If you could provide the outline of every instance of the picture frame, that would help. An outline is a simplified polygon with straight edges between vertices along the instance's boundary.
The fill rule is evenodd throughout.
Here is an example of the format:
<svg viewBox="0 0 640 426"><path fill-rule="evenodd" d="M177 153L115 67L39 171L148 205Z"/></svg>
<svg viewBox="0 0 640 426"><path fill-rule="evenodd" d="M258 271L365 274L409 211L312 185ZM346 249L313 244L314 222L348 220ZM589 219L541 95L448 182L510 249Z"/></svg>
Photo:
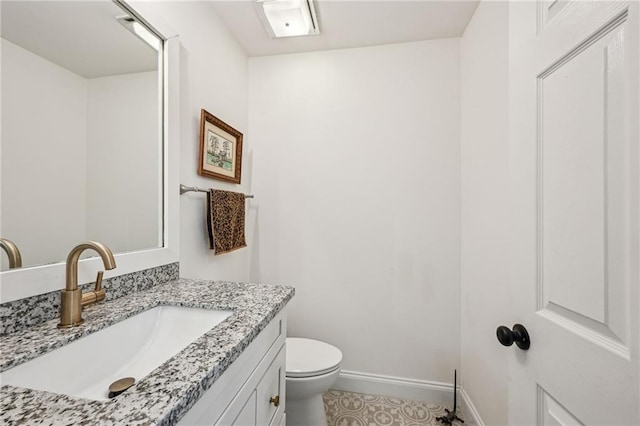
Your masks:
<svg viewBox="0 0 640 426"><path fill-rule="evenodd" d="M241 184L242 152L243 134L202 108L200 123L200 142L198 166L198 174L202 176L234 183Z"/></svg>

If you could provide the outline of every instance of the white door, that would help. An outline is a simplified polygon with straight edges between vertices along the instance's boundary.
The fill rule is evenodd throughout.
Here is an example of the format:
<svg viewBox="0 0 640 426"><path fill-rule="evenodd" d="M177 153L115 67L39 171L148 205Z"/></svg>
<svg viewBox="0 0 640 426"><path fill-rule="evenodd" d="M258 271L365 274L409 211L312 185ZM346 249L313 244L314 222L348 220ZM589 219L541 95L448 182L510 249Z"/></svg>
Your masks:
<svg viewBox="0 0 640 426"><path fill-rule="evenodd" d="M639 161L640 46L638 2L542 0L510 3L510 171L513 207L511 269L513 312L503 325L523 324L531 337L530 350L522 350L513 345L509 368L509 418L512 425L640 425L640 340Z"/></svg>

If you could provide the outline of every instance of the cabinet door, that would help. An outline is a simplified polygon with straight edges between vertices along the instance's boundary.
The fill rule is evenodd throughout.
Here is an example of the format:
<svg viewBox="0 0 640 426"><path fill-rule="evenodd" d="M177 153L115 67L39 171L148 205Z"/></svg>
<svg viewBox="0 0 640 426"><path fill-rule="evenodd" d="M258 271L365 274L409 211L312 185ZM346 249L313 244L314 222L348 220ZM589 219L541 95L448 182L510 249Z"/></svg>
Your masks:
<svg viewBox="0 0 640 426"><path fill-rule="evenodd" d="M234 426L256 426L256 391L254 391L246 402L244 406L232 424Z"/></svg>
<svg viewBox="0 0 640 426"><path fill-rule="evenodd" d="M285 404L286 356L286 350L284 345L271 364L259 383L256 389L257 393L257 422L258 426L266 426L272 424L278 424L284 412Z"/></svg>

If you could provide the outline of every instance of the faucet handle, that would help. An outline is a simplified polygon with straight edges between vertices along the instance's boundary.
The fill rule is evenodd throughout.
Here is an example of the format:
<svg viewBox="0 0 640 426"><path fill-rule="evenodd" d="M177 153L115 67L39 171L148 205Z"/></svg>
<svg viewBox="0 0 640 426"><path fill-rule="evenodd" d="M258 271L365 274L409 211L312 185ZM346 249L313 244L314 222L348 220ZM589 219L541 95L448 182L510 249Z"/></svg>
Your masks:
<svg viewBox="0 0 640 426"><path fill-rule="evenodd" d="M95 284L95 288L93 291L89 291L82 294L82 299L81 303L83 307L104 300L106 295L104 290L102 288L102 283L104 271L98 271Z"/></svg>
<svg viewBox="0 0 640 426"><path fill-rule="evenodd" d="M97 274L95 285L95 291L99 291L102 290L102 283L104 272L105 271L99 271Z"/></svg>

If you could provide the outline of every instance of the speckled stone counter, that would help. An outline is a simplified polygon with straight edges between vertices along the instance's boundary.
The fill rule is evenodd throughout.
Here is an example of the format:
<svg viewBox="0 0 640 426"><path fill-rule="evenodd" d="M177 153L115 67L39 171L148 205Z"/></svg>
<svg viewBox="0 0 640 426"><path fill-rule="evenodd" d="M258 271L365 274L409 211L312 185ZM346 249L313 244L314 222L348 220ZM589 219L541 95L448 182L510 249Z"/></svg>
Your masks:
<svg viewBox="0 0 640 426"><path fill-rule="evenodd" d="M235 311L232 315L199 338L182 351L126 391L127 397L104 401L95 401L4 385L0 390L0 424L5 425L170 425L175 424L281 310L294 295L294 289L289 287L179 279L134 294L86 308L83 313L85 323L75 328L60 330L56 329L57 318L22 331L0 337L0 372L96 331L158 305L172 305Z"/></svg>
<svg viewBox="0 0 640 426"><path fill-rule="evenodd" d="M20 331L58 317L60 306L60 290L37 295L18 300L0 304L0 335L8 334ZM156 285L179 279L179 262L173 263L104 279L103 288L106 293L106 302L115 299L140 291L146 290ZM78 286L84 291L93 290L95 283L91 283ZM60 289L64 288L64 282L60 281Z"/></svg>

